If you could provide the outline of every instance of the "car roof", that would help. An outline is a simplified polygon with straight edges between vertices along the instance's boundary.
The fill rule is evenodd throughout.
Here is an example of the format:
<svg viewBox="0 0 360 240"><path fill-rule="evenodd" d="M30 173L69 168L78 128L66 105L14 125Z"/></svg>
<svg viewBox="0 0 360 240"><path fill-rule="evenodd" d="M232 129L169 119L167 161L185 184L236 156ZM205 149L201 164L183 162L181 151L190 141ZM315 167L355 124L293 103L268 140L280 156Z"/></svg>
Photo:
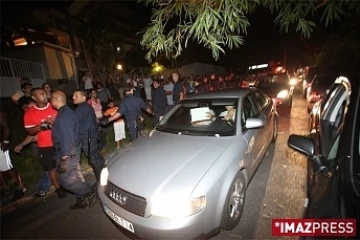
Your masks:
<svg viewBox="0 0 360 240"><path fill-rule="evenodd" d="M242 97L247 93L251 91L249 88L235 88L231 89L228 89L212 91L211 92L199 93L187 95L185 100L201 99L216 98L238 98Z"/></svg>

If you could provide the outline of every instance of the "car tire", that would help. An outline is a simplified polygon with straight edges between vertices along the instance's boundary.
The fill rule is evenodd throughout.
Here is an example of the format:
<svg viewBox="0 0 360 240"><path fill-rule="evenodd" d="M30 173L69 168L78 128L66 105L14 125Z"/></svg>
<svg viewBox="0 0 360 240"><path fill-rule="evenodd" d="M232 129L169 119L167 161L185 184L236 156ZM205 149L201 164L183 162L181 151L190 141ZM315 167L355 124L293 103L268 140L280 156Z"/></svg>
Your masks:
<svg viewBox="0 0 360 240"><path fill-rule="evenodd" d="M278 135L278 120L279 119L275 118L274 123L273 130L274 128L273 132L272 141L270 142L274 143L276 142Z"/></svg>
<svg viewBox="0 0 360 240"><path fill-rule="evenodd" d="M227 230L231 230L235 228L239 222L241 218L244 208L245 204L246 190L247 186L246 185L246 181L244 173L240 170L235 177L228 191L226 201L224 206L222 219L221 228Z"/></svg>

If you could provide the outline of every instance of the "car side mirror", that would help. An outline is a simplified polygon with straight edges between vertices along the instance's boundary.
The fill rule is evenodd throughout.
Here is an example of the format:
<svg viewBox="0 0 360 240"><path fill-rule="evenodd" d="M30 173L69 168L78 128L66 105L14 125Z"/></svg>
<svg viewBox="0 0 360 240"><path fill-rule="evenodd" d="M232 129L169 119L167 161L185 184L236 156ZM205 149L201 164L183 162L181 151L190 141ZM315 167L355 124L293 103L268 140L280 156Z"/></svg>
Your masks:
<svg viewBox="0 0 360 240"><path fill-rule="evenodd" d="M303 154L308 157L311 161L313 165L314 172L315 176L321 172L324 176L329 177L331 177L331 174L325 164L326 160L322 156L318 155L315 155L315 143L313 139L304 136L296 135L290 135L288 139L288 146L293 149Z"/></svg>
<svg viewBox="0 0 360 240"><path fill-rule="evenodd" d="M244 126L248 129L253 129L260 128L265 126L265 121L263 119L257 118L248 118L246 121L246 125Z"/></svg>
<svg viewBox="0 0 360 240"><path fill-rule="evenodd" d="M305 155L310 158L314 156L315 152L315 144L313 139L304 136L296 135L290 135L288 139L288 146L293 149Z"/></svg>

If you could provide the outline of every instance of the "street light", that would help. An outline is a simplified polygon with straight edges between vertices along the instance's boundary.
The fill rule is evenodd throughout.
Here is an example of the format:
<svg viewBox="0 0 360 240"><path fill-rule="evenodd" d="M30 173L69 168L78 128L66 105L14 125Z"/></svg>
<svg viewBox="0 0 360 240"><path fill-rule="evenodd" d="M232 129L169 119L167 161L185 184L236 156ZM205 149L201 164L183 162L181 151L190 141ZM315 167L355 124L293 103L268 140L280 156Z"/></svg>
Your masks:
<svg viewBox="0 0 360 240"><path fill-rule="evenodd" d="M162 69L160 68L162 67L159 66L155 67L154 71L155 70L157 72L158 72Z"/></svg>
<svg viewBox="0 0 360 240"><path fill-rule="evenodd" d="M117 67L118 70L122 70L122 65L120 64L118 64Z"/></svg>

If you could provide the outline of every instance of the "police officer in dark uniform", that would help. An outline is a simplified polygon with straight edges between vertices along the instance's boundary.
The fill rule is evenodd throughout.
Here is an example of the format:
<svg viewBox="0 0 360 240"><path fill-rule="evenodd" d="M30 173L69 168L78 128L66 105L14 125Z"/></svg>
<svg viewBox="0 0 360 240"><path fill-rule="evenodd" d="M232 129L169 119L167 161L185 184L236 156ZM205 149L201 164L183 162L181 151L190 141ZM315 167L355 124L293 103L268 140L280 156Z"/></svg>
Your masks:
<svg viewBox="0 0 360 240"><path fill-rule="evenodd" d="M154 116L153 121L153 125L155 126L159 121L161 116L163 116L166 112L168 108L168 106L166 94L165 90L161 86L159 80L155 79L153 82L153 86L154 88L152 92L152 100Z"/></svg>
<svg viewBox="0 0 360 240"><path fill-rule="evenodd" d="M101 180L100 179L100 175L101 171L105 164L105 161L98 148L98 140L97 121L95 113L93 108L86 102L87 98L87 92L84 90L76 90L73 94L73 100L77 107L74 112L77 117L79 121L80 136L81 148L88 158L91 166L92 167L97 181Z"/></svg>
<svg viewBox="0 0 360 240"><path fill-rule="evenodd" d="M152 112L149 107L146 106L144 101L142 98L133 95L133 88L132 84L128 84L124 89L125 95L124 99L123 99L118 112L109 118L103 118L98 122L102 125L107 125L108 123L117 119L121 116L124 116L127 123L132 141L136 140L138 137L139 124L138 119L140 118L142 109L146 110L150 114L152 115Z"/></svg>
<svg viewBox="0 0 360 240"><path fill-rule="evenodd" d="M91 188L91 186L85 182L80 166L80 157L81 151L79 125L77 118L72 109L69 108L66 104L66 97L64 93L60 91L54 91L51 96L51 103L54 108L58 110L58 114L52 126L52 139L55 150L55 155L56 163L59 174L60 185L65 189L73 193L77 201L69 208L73 210L81 208L84 209L90 207L95 203L96 199L95 189Z"/></svg>

